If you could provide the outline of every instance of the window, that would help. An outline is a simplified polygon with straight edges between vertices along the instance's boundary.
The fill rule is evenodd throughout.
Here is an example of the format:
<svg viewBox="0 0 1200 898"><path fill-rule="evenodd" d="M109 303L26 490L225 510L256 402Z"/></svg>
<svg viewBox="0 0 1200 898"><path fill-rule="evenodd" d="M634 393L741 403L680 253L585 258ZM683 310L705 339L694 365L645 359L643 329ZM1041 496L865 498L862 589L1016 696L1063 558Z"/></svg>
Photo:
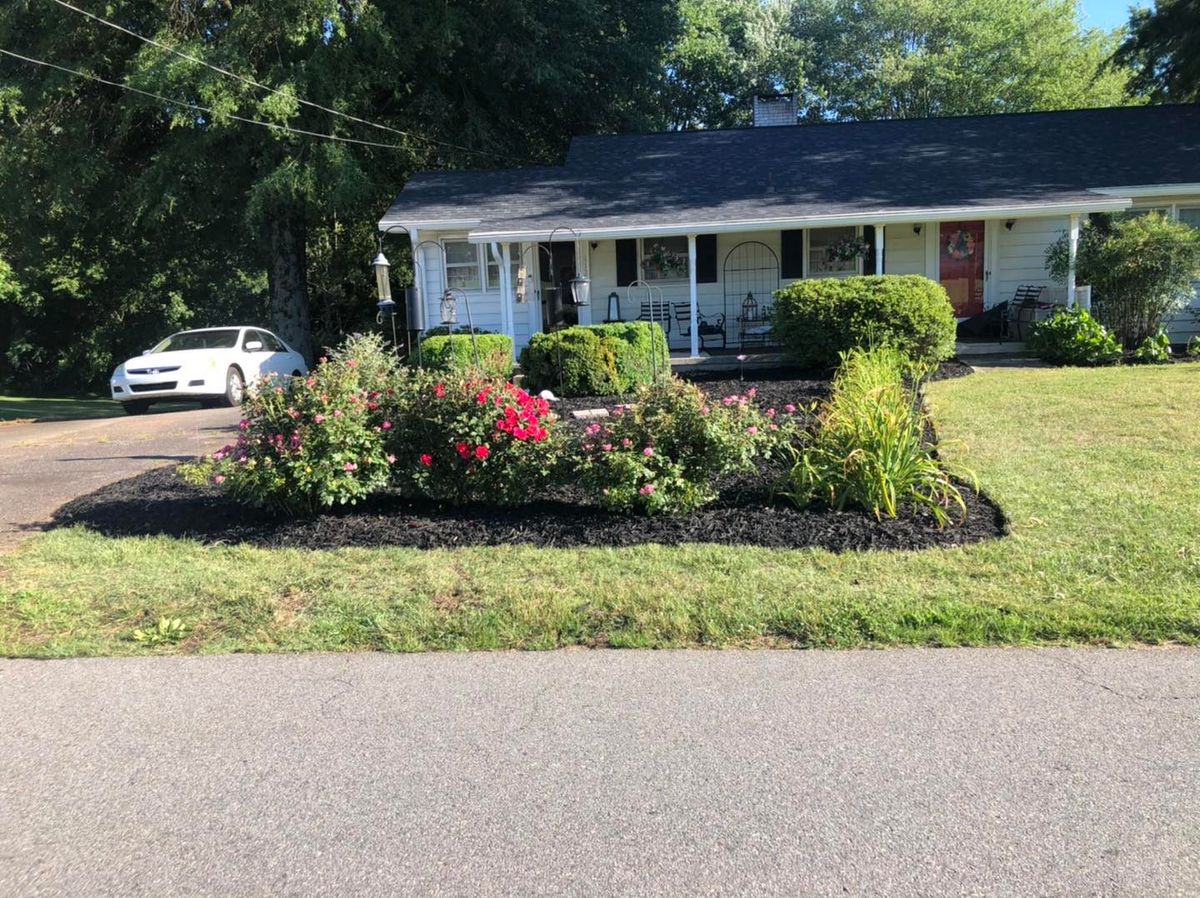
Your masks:
<svg viewBox="0 0 1200 898"><path fill-rule="evenodd" d="M272 352L282 352L286 351L280 340L270 333L265 331L257 331L265 348Z"/></svg>
<svg viewBox="0 0 1200 898"><path fill-rule="evenodd" d="M487 259L486 284L488 291L501 289L500 276L501 259L493 256L491 244L487 244L486 253ZM517 283L517 276L521 263L521 248L519 243L509 243L510 263L510 289L515 294Z"/></svg>
<svg viewBox="0 0 1200 898"><path fill-rule="evenodd" d="M669 237L647 238L642 241L641 261L644 280L648 281L689 279L688 257L689 259L687 236Z"/></svg>
<svg viewBox="0 0 1200 898"><path fill-rule="evenodd" d="M857 273L859 261L858 257L841 258L831 258L830 248L852 240L858 235L855 226L844 227L813 229L809 231L808 270L809 276L816 276L847 273Z"/></svg>
<svg viewBox="0 0 1200 898"><path fill-rule="evenodd" d="M479 251L478 247L465 241L448 241L444 243L447 287L463 290L481 290L481 281Z"/></svg>

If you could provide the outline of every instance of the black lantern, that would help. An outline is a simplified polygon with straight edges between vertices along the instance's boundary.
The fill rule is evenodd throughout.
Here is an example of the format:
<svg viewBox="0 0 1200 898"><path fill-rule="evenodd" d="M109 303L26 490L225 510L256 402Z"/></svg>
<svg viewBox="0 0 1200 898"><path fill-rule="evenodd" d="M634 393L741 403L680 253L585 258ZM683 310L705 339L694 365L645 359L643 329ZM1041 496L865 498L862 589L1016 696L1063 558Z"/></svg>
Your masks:
<svg viewBox="0 0 1200 898"><path fill-rule="evenodd" d="M448 289L444 292L440 304L441 324L449 327L457 322L457 301L452 290Z"/></svg>
<svg viewBox="0 0 1200 898"><path fill-rule="evenodd" d="M570 285L573 304L577 306L590 306L590 289L591 285L590 278L581 275L577 275L570 280Z"/></svg>
<svg viewBox="0 0 1200 898"><path fill-rule="evenodd" d="M375 272L378 298L380 304L393 301L390 286L390 264L381 250L375 258L372 264Z"/></svg>

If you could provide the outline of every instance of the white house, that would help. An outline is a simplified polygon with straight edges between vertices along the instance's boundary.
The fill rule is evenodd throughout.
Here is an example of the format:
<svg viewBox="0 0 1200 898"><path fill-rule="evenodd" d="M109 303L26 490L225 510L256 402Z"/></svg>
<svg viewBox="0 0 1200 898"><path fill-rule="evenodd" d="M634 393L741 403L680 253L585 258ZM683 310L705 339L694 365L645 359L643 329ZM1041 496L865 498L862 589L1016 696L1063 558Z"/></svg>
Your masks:
<svg viewBox="0 0 1200 898"><path fill-rule="evenodd" d="M1068 303L1075 295L1074 283L1053 284L1045 268L1044 249L1064 233L1075 235L1088 214L1154 208L1200 227L1200 106L1159 106L861 123L798 124L793 98L760 98L752 128L576 137L562 166L491 171L427 172L412 177L378 225L383 233L408 233L416 252L416 278L432 324L447 285L467 294L476 326L513 335L518 350L554 318L585 323L637 318L648 302L653 316L667 318L672 348L692 354L721 348L721 337L695 322L723 323L729 349L761 336L760 319L775 289L796 279L867 273L921 274L944 284L961 318L1011 298L1020 285L1046 285L1047 295ZM591 306L556 304L552 286L565 283L577 272L591 278ZM1200 322L1186 311L1172 320L1172 337L1179 342L1200 331ZM853 238L866 242L855 256Z"/></svg>

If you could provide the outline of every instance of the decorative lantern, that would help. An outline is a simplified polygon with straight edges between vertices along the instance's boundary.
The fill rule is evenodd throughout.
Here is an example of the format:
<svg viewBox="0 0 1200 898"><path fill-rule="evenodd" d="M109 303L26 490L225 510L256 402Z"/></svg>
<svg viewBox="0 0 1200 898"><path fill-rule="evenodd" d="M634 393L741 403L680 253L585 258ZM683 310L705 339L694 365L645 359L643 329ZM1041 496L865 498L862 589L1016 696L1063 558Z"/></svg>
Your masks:
<svg viewBox="0 0 1200 898"><path fill-rule="evenodd" d="M457 322L457 301L452 291L448 289L443 294L440 305L441 325L451 326Z"/></svg>
<svg viewBox="0 0 1200 898"><path fill-rule="evenodd" d="M590 306L590 289L591 285L590 278L577 275L569 281L570 285L573 304L577 306Z"/></svg>
<svg viewBox="0 0 1200 898"><path fill-rule="evenodd" d="M608 313L607 322L621 322L620 298L617 292L613 291L608 296Z"/></svg>
<svg viewBox="0 0 1200 898"><path fill-rule="evenodd" d="M515 292L516 302L520 304L524 304L528 302L527 287L527 282L528 272L526 266L522 265L518 269L516 277Z"/></svg>
<svg viewBox="0 0 1200 898"><path fill-rule="evenodd" d="M392 301L389 272L391 265L381 250L375 258L372 264L375 272L378 298L380 303Z"/></svg>

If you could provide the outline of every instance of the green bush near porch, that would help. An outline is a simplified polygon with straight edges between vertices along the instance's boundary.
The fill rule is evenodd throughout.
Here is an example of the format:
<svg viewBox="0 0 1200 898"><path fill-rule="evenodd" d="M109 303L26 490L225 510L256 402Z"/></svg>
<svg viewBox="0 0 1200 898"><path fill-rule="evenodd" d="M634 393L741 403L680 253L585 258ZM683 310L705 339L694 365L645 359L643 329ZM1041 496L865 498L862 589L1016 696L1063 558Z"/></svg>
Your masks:
<svg viewBox="0 0 1200 898"><path fill-rule="evenodd" d="M629 393L636 385L652 383L656 370L660 375L669 368L669 350L663 328L649 322L625 322L613 324L573 326L557 332L534 334L521 356L521 364L525 377L524 386L532 392L548 389L567 397Z"/></svg>
<svg viewBox="0 0 1200 898"><path fill-rule="evenodd" d="M772 323L775 336L797 365L808 368L823 368L837 365L841 354L858 348L892 346L915 362L934 365L954 355L956 319L946 291L936 282L918 275L884 275L802 280L777 291Z"/></svg>
<svg viewBox="0 0 1200 898"><path fill-rule="evenodd" d="M463 369L476 366L475 351L470 334L463 334L427 336L421 343L421 363L426 367L438 370ZM475 340L479 355L479 366L486 375L508 379L512 376L514 365L514 343L510 336L499 334L477 334Z"/></svg>

